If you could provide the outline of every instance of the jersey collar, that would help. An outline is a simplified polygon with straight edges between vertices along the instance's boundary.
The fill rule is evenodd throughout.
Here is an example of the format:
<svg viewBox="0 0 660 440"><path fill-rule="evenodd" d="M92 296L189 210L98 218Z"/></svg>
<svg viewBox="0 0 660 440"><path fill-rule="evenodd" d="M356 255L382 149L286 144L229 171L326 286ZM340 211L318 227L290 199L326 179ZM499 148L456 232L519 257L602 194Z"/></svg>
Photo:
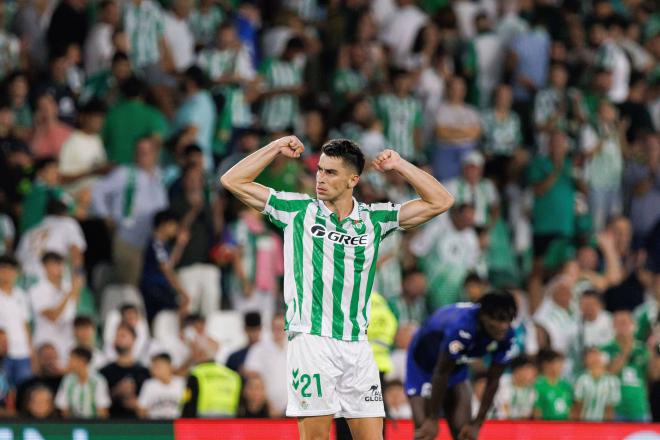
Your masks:
<svg viewBox="0 0 660 440"><path fill-rule="evenodd" d="M353 208L350 214L342 222L338 222L336 214L329 209L322 200L317 200L320 211L323 215L331 218L334 223L338 223L343 224L346 220L350 219L354 221L360 221L359 208L359 204L357 200L353 197L352 199L353 203Z"/></svg>

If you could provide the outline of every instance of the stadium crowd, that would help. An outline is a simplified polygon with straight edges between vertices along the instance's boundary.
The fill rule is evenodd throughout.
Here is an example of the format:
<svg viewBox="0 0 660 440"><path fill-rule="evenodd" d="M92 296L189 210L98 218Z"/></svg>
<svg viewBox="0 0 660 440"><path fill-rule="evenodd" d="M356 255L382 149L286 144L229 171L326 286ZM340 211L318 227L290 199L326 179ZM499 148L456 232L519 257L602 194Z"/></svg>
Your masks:
<svg viewBox="0 0 660 440"><path fill-rule="evenodd" d="M282 299L282 238L262 214L241 205L221 188L217 176L270 140L295 133L307 147L302 160L279 159L259 177L259 182L278 190L313 193L315 168L323 141L340 136L358 142L368 158L388 147L433 173L457 199L453 209L415 231L391 235L380 250L369 334L384 379L384 398L390 418L411 417L403 387L406 349L415 330L435 308L460 301L474 301L491 288L510 288L519 304L516 326L518 357L501 383L491 417L505 419L660 421L660 13L652 0L8 0L0 6L0 416L31 418L173 418L183 416L282 417L286 404L286 338ZM404 202L414 196L398 174L382 175L367 169L360 180L359 200ZM215 316L240 315L244 330L222 325L211 332ZM484 364L472 365L475 400L484 391ZM221 343L223 331L248 342L241 348ZM223 393L204 393L219 380Z"/></svg>

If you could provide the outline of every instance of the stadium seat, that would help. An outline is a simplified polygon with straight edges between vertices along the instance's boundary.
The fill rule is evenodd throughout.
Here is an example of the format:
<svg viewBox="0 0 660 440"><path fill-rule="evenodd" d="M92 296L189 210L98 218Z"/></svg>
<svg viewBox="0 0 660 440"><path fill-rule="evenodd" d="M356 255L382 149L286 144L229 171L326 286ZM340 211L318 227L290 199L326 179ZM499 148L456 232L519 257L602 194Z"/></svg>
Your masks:
<svg viewBox="0 0 660 440"><path fill-rule="evenodd" d="M240 312L230 311L219 311L210 315L207 319L206 326L206 330L209 336L213 337L220 345L220 349L216 357L216 361L224 363L229 355L235 351L241 348L248 342L243 327L243 316Z"/></svg>

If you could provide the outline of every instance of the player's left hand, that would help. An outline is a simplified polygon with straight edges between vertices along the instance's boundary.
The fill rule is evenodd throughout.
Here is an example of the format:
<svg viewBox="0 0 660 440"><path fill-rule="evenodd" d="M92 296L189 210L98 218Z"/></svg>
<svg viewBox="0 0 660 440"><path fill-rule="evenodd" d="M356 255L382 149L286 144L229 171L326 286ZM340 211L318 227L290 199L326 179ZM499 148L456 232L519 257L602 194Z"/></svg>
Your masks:
<svg viewBox="0 0 660 440"><path fill-rule="evenodd" d="M477 440L479 433L480 428L478 425L470 423L471 424L464 425L459 434L458 439L461 440Z"/></svg>
<svg viewBox="0 0 660 440"><path fill-rule="evenodd" d="M372 162L373 166L380 172L384 172L396 169L403 159L400 156L395 150L387 149L378 154L378 155Z"/></svg>
<svg viewBox="0 0 660 440"><path fill-rule="evenodd" d="M435 440L438 434L438 421L433 419L426 419L420 428L416 429L414 435L414 440Z"/></svg>

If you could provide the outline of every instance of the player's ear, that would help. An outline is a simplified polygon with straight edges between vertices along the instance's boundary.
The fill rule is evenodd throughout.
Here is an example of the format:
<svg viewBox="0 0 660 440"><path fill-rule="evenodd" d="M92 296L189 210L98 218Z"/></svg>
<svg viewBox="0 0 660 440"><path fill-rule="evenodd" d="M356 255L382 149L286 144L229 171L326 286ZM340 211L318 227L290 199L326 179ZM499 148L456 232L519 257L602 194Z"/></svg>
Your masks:
<svg viewBox="0 0 660 440"><path fill-rule="evenodd" d="M348 183L348 188L355 188L359 182L360 176L358 175L352 175Z"/></svg>

